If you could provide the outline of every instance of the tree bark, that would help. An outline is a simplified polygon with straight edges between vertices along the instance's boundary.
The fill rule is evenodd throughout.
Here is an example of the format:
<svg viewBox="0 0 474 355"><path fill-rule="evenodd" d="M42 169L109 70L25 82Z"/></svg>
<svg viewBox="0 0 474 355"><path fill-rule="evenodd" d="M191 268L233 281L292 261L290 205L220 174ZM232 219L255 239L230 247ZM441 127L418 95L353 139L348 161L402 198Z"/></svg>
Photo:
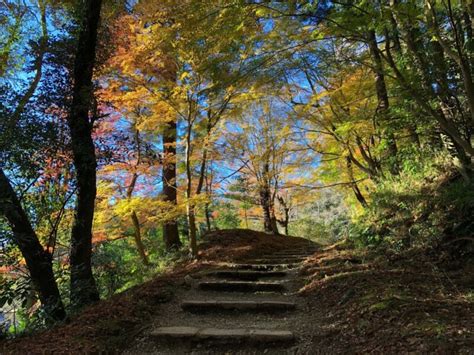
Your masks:
<svg viewBox="0 0 474 355"><path fill-rule="evenodd" d="M264 230L268 233L279 234L277 223L273 208L274 208L274 204L272 200L272 194L270 190L270 185L268 181L269 168L269 164L265 162L263 169L263 176L260 188L260 200L261 206L263 210L264 224Z"/></svg>
<svg viewBox="0 0 474 355"><path fill-rule="evenodd" d="M93 122L88 118L93 94L92 80L93 70L95 63L97 36L101 9L101 0L86 0L85 13L79 37L74 69L74 81L72 105L68 119L68 123L71 135L71 143L77 182L77 194L73 226L71 236L70 264L71 270L71 302L78 308L99 300L99 295L93 275L91 263L92 249L92 228L96 191L96 162L95 149L92 137Z"/></svg>
<svg viewBox="0 0 474 355"><path fill-rule="evenodd" d="M264 231L268 233L273 233L272 221L270 220L272 219L270 207L270 194L271 196L269 189L263 186L260 190L260 200L261 206L263 210L264 224Z"/></svg>
<svg viewBox="0 0 474 355"><path fill-rule="evenodd" d="M134 228L134 238L136 246L143 263L146 267L150 265L148 258L148 257L145 251L145 247L142 240L141 234L141 230L139 220L137 215L135 211L132 211L132 216L131 216Z"/></svg>
<svg viewBox="0 0 474 355"><path fill-rule="evenodd" d="M52 268L52 257L48 252L43 249L29 220L8 179L0 167L0 213L5 216L12 229L14 241L18 246L24 258L33 283L39 294L40 300L48 315L55 320L60 320L64 319L66 315Z"/></svg>
<svg viewBox="0 0 474 355"><path fill-rule="evenodd" d="M205 214L206 224L207 232L211 232L212 228L211 221L211 215L209 207L210 205L211 204L207 203L205 205Z"/></svg>
<svg viewBox="0 0 474 355"><path fill-rule="evenodd" d="M289 236L289 228L288 230L289 225L290 213L290 208L284 198L280 195L278 195L277 198L281 207L283 207L284 216L284 220L277 220L278 223L283 227L285 231L285 235Z"/></svg>
<svg viewBox="0 0 474 355"><path fill-rule="evenodd" d="M193 125L192 118L188 117L188 124L186 136L185 153L185 164L187 184L186 189L186 200L187 198L186 207L187 213L188 231L188 235L190 242L190 248L192 257L196 258L198 256L197 237L197 231L195 217L195 208L194 204L191 200L192 196L192 174L191 159L192 149L191 145L192 123Z"/></svg>
<svg viewBox="0 0 474 355"><path fill-rule="evenodd" d="M198 256L197 237L197 232L195 216L195 206L192 204L188 204L187 207L188 226L189 230L190 246L192 256L195 258Z"/></svg>
<svg viewBox="0 0 474 355"><path fill-rule="evenodd" d="M377 113L387 122L389 118L389 101L383 68L382 60L377 43L375 32L375 31L369 31L368 41L370 53L374 64L375 84L378 101ZM387 134L388 148L387 153L394 160L389 163L389 170L392 175L396 175L399 174L399 170L397 158L398 150L393 132L388 131ZM388 38L386 38L387 42Z"/></svg>
<svg viewBox="0 0 474 355"><path fill-rule="evenodd" d="M356 197L356 198L361 205L362 207L367 208L368 204L365 198L361 192L354 178L354 176L352 166L352 161L349 156L346 159L346 165L351 187Z"/></svg>
<svg viewBox="0 0 474 355"><path fill-rule="evenodd" d="M141 236L141 228L138 217L135 210L133 210L131 217L133 225L134 233L134 238L137 250L144 265L146 266L150 265ZM134 173L131 181L129 186L127 190L127 198L129 201L132 197L135 186L138 178L138 174ZM140 151L140 147L139 142L138 131L136 131L136 139L138 151ZM138 164L141 162L139 157ZM140 153L140 152L137 153L140 158Z"/></svg>
<svg viewBox="0 0 474 355"><path fill-rule="evenodd" d="M171 121L166 124L163 135L163 152L164 156L163 167L163 176L162 180L163 184L163 191L164 201L169 202L175 206L177 205L177 195L176 172L176 151L177 129L177 125L175 121ZM163 237L166 250L178 249L182 246L179 236L177 220L166 222L163 226Z"/></svg>
<svg viewBox="0 0 474 355"><path fill-rule="evenodd" d="M206 203L205 206L204 211L205 215L207 232L211 232L212 228L211 219L210 203ZM208 177L209 173L206 173L205 178L205 188L206 194L210 197L212 194L212 167L211 169L210 175L210 180Z"/></svg>

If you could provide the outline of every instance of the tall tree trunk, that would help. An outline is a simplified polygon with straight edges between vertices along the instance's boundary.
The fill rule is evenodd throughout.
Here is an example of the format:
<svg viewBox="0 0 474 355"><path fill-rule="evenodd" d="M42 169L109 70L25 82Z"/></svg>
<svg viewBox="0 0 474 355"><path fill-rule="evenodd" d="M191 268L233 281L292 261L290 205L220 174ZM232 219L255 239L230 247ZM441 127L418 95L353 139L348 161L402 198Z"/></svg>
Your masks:
<svg viewBox="0 0 474 355"><path fill-rule="evenodd" d="M150 264L145 249L142 239L141 234L141 228L137 214L133 209L131 217L133 225L134 234L134 238L137 250L144 265L147 266ZM127 189L127 198L129 201L132 197L135 186L138 178L138 174L134 173L131 180L130 184ZM140 150L138 131L136 131L136 138L138 150ZM138 153L139 158L138 159L138 165L140 162L140 153Z"/></svg>
<svg viewBox="0 0 474 355"><path fill-rule="evenodd" d="M198 255L197 238L197 232L195 216L195 206L192 204L188 203L187 208L188 228L189 228L188 232L189 232L190 245L191 253L193 257L197 257Z"/></svg>
<svg viewBox="0 0 474 355"><path fill-rule="evenodd" d="M150 265L147 254L146 255L145 247L142 240L141 234L141 230L139 220L137 215L135 211L132 211L132 215L131 216L134 228L134 238L136 246L143 263L146 267Z"/></svg>
<svg viewBox="0 0 474 355"><path fill-rule="evenodd" d="M358 201L362 206L362 207L367 208L368 204L365 198L361 192L354 178L353 170L352 165L352 161L349 156L346 159L346 165L351 187Z"/></svg>
<svg viewBox="0 0 474 355"><path fill-rule="evenodd" d="M212 230L211 219L210 211L209 207L210 205L211 204L207 203L205 205L205 212L206 224L207 232L210 232Z"/></svg>
<svg viewBox="0 0 474 355"><path fill-rule="evenodd" d="M248 219L247 207L245 205L244 210L244 216L245 224L247 229L249 228Z"/></svg>
<svg viewBox="0 0 474 355"><path fill-rule="evenodd" d="M279 234L277 223L274 210L274 200L273 202L274 195L271 193L269 173L270 171L270 164L268 161L263 164L261 183L260 190L260 200L263 211L264 217L264 228L265 232L270 233L277 235Z"/></svg>
<svg viewBox="0 0 474 355"><path fill-rule="evenodd" d="M278 229L278 224L277 219L274 212L273 207L273 205L270 211L271 211L271 227L273 234L277 235L281 234L280 233Z"/></svg>
<svg viewBox="0 0 474 355"><path fill-rule="evenodd" d="M188 236L190 241L190 245L191 253L193 257L197 257L198 253L197 242L197 231L195 217L195 208L194 204L191 200L192 196L192 178L191 155L191 149L192 151L191 142L192 124L191 119L188 122L186 138L185 153L185 162L187 183L186 190L186 200L187 198L186 207L187 211L188 231Z"/></svg>
<svg viewBox="0 0 474 355"><path fill-rule="evenodd" d="M192 151L191 142L193 119L189 118L186 137L186 147L185 151L186 159L185 159L187 183L186 195L187 199L187 211L189 231L189 237L191 244L191 250L193 257L197 257L198 253L197 242L197 231L195 217L195 204L190 200L193 195L192 192L192 178L191 155ZM196 196L200 195L204 185L207 162L208 148L206 144L205 144L202 151L201 162L199 173L198 181L195 193ZM208 117L207 134L206 138L209 138L213 127L210 120L210 116Z"/></svg>
<svg viewBox="0 0 474 355"><path fill-rule="evenodd" d="M166 124L163 135L163 152L164 156L163 167L163 176L162 180L163 184L163 192L164 200L176 206L177 204L177 194L176 171L176 151L177 129L176 121L171 121ZM179 236L177 220L167 221L163 226L163 237L166 250L178 249L182 246Z"/></svg>
<svg viewBox="0 0 474 355"><path fill-rule="evenodd" d="M212 228L211 222L211 218L210 203L206 203L204 208L206 223L207 232L211 232ZM205 191L208 197L211 197L212 193L212 169L211 167L210 177L210 181L208 177L209 173L209 172L205 174Z"/></svg>
<svg viewBox="0 0 474 355"><path fill-rule="evenodd" d="M33 283L39 294L40 300L48 315L55 320L62 320L66 316L52 268L51 255L43 249L17 196L4 172L0 168L0 214L4 215L12 229L14 241L18 246L26 262Z"/></svg>
<svg viewBox="0 0 474 355"><path fill-rule="evenodd" d="M260 190L260 200L261 206L263 210L264 224L264 231L268 233L273 233L272 222L272 218L270 208L270 194L271 196L269 189L264 186Z"/></svg>
<svg viewBox="0 0 474 355"><path fill-rule="evenodd" d="M389 121L389 102L388 95L383 68L382 60L377 43L375 31L371 30L368 36L368 41L370 53L374 64L375 84L378 101L378 105L377 112L385 121ZM398 151L394 134L388 130L387 135L388 146L387 153L393 159L389 164L389 169L392 175L397 175L399 172L399 168L397 158Z"/></svg>
<svg viewBox="0 0 474 355"><path fill-rule="evenodd" d="M289 235L288 231L290 215L290 208L285 200L282 196L278 195L278 197L277 197L280 204L283 208L284 214L284 219L282 220L277 220L277 221L285 230L285 235Z"/></svg>
<svg viewBox="0 0 474 355"><path fill-rule="evenodd" d="M92 249L92 228L96 191L96 162L95 149L91 134L93 125L89 118L89 113L93 95L92 78L95 61L97 37L101 6L101 0L86 0L84 19L79 37L77 50L75 59L73 96L71 109L68 119L68 123L71 135L73 158L77 179L77 195L74 219L71 236L70 266L71 270L71 302L77 306L81 307L99 300L99 295L93 275L91 263Z"/></svg>
<svg viewBox="0 0 474 355"><path fill-rule="evenodd" d="M288 229L289 227L289 209L290 208L284 207L284 219L282 220L278 219L277 222L284 228L284 232L288 237L289 233Z"/></svg>
<svg viewBox="0 0 474 355"><path fill-rule="evenodd" d="M263 211L264 223L264 228L265 232L270 233L277 235L279 234L277 223L277 220L275 216L273 208L273 204L271 200L271 192L269 186L265 185L260 188L260 203Z"/></svg>

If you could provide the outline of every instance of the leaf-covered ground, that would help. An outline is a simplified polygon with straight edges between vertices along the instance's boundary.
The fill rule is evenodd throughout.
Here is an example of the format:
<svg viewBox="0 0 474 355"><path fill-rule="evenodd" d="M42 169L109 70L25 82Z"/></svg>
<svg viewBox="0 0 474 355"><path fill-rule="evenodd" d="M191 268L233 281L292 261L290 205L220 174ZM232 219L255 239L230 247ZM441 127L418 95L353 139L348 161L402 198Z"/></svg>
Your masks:
<svg viewBox="0 0 474 355"><path fill-rule="evenodd" d="M443 268L421 252L416 252L403 256L372 257L371 253L353 249L345 243L321 249L302 267L301 274L306 280L306 286L295 296L306 302L311 312L302 315L301 326L312 335L303 348L310 352L321 351L331 353L350 352L363 353L367 352L388 353L409 351L435 353L471 353L474 349L474 270L472 261L467 260L462 269L450 270ZM202 245L201 260L194 262L185 262L154 280L94 305L71 317L67 323L32 335L1 343L2 353L67 353L107 351L119 351L127 348L136 336L149 326L151 318L160 316L160 311L174 296L173 290L183 285L186 274L213 267L217 261L241 260L304 243L300 238L270 236L263 233L243 230L213 232Z"/></svg>
<svg viewBox="0 0 474 355"><path fill-rule="evenodd" d="M370 352L382 353L409 352L438 353L472 353L474 347L474 270L472 262L462 269L450 271L437 266L435 262L420 252L413 252L390 261L390 257L372 257L365 252L349 250L345 247L335 246L315 255L312 261L304 268L303 273L310 276L309 284L302 290L302 294L310 299L314 312L322 312L320 334L315 334L314 343L315 347L330 350L334 352L345 351L361 353Z"/></svg>

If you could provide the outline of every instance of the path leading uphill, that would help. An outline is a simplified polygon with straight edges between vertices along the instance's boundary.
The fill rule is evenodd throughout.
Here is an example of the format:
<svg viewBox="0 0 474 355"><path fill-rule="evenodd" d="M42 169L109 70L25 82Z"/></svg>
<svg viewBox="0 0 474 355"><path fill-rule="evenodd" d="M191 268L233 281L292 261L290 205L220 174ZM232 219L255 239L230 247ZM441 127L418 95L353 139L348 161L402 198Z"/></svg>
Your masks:
<svg viewBox="0 0 474 355"><path fill-rule="evenodd" d="M299 269L306 258L317 250L317 245L309 242L298 246L263 255L254 259L249 259L239 263L222 263L206 270L202 270L185 278L185 287L176 293L173 301L166 305L154 324L143 331L126 353L131 354L153 353L158 354L250 354L256 353L277 354L305 354L301 320L301 315L308 311L305 299L295 295L298 289L304 285L304 279L298 276Z"/></svg>
<svg viewBox="0 0 474 355"><path fill-rule="evenodd" d="M350 241L342 241L331 246L319 247L301 238L268 235L261 232L238 229L214 232L204 237L200 246L200 259L183 261L173 268L151 280L86 308L63 324L16 339L0 341L0 354L89 353L158 354L298 354L383 353L472 354L474 347L474 328L473 269L441 269L433 264L433 258L420 252L400 255L390 260L352 246Z"/></svg>

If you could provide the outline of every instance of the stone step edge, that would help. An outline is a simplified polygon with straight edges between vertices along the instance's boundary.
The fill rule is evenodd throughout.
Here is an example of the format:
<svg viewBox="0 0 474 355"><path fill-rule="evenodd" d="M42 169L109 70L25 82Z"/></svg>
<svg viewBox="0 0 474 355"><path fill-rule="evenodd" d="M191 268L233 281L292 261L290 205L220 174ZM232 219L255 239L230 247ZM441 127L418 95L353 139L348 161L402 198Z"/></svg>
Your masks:
<svg viewBox="0 0 474 355"><path fill-rule="evenodd" d="M296 340L293 332L285 330L252 329L231 328L227 329L208 328L188 327L162 327L154 330L149 334L153 337L164 338L174 338L187 339L199 341L206 340L246 341L265 342L288 342Z"/></svg>
<svg viewBox="0 0 474 355"><path fill-rule="evenodd" d="M220 310L230 309L243 310L254 310L258 311L273 310L292 310L296 308L296 304L292 302L276 301L238 301L216 300L199 301L193 300L189 300L181 302L181 308L185 310L213 310L211 309Z"/></svg>
<svg viewBox="0 0 474 355"><path fill-rule="evenodd" d="M288 259L268 258L263 258L259 259L253 259L248 261L250 261L256 265L261 264L259 265L271 264L269 265L281 266L293 264L297 264L302 262L306 259Z"/></svg>
<svg viewBox="0 0 474 355"><path fill-rule="evenodd" d="M308 258L308 256L296 256L287 257L283 256L267 255L263 255L260 257L255 259L257 260L261 259L268 260L273 260L277 261L284 260L282 261L291 260L297 260L299 261Z"/></svg>
<svg viewBox="0 0 474 355"><path fill-rule="evenodd" d="M198 283L198 287L203 290L218 291L240 291L244 292L251 291L273 291L280 292L286 290L285 285L281 282L270 282L248 281L230 281L224 280L222 281L204 281Z"/></svg>
<svg viewBox="0 0 474 355"><path fill-rule="evenodd" d="M269 270L278 269L285 268L283 269L294 268L298 267L301 265L298 263L274 264L262 264L242 263L235 263L231 264L228 264L227 267L231 269L240 270Z"/></svg>
<svg viewBox="0 0 474 355"><path fill-rule="evenodd" d="M264 277L283 277L287 275L287 271L263 270L247 270L237 269L233 269L221 270L211 271L205 274L207 275L224 277L229 276L252 276L259 277L257 276Z"/></svg>
<svg viewBox="0 0 474 355"><path fill-rule="evenodd" d="M268 256L277 257L282 257L293 258L308 257L313 255L315 254L309 253L311 254L303 253L274 253L270 254L264 254L265 257L270 257Z"/></svg>

